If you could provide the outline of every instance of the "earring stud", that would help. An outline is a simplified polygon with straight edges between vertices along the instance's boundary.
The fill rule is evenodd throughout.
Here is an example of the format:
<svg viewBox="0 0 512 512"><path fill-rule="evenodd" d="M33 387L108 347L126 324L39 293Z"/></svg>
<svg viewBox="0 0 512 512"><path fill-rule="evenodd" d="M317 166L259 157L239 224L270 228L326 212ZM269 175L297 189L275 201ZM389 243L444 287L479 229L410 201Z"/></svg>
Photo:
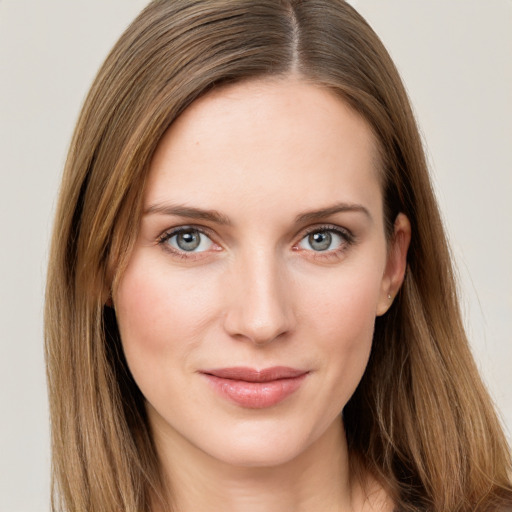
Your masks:
<svg viewBox="0 0 512 512"><path fill-rule="evenodd" d="M391 294L388 293L387 297L390 301L392 298Z"/></svg>

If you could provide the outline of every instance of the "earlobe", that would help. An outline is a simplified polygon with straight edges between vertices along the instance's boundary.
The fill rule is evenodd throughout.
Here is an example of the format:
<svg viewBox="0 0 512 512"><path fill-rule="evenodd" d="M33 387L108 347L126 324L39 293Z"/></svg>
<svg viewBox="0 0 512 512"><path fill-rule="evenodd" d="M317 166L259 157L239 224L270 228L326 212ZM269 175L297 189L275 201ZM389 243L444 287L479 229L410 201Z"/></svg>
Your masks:
<svg viewBox="0 0 512 512"><path fill-rule="evenodd" d="M113 298L113 294L111 289L105 285L102 291L102 295L101 300L105 306L112 308L114 307Z"/></svg>
<svg viewBox="0 0 512 512"><path fill-rule="evenodd" d="M377 308L376 316L380 316L387 312L398 292L404 280L407 264L407 254L411 238L411 227L410 222L405 214L401 213L395 219L393 235L389 243L388 253L385 271L383 276L381 288L381 296Z"/></svg>

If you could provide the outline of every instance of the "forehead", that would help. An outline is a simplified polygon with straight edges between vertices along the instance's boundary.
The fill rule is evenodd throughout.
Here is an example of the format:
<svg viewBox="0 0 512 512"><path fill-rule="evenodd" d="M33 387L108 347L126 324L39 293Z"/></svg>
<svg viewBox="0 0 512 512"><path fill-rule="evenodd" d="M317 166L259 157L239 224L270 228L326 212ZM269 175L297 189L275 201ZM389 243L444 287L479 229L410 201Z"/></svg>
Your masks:
<svg viewBox="0 0 512 512"><path fill-rule="evenodd" d="M206 208L228 207L233 198L243 201L246 208L264 205L278 207L293 206L293 202L300 201L303 208L316 208L319 202L325 203L341 201L375 203L380 208L379 163L377 145L374 135L365 120L332 92L317 85L291 78L247 82L223 87L208 94L195 102L173 123L160 142L151 163L145 199L145 204L162 201L199 202Z"/></svg>

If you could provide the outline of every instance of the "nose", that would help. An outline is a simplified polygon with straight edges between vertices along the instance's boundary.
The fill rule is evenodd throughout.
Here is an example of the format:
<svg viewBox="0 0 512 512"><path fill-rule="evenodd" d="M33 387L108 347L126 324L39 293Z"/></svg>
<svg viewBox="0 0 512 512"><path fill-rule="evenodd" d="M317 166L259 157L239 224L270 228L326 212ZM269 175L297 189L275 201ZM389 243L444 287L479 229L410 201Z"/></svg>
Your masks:
<svg viewBox="0 0 512 512"><path fill-rule="evenodd" d="M286 272L275 258L266 254L258 253L246 258L235 267L226 286L228 298L228 305L224 320L224 329L234 338L251 342L259 346L263 346L290 333L295 328L295 318L293 310L291 288L286 276Z"/></svg>

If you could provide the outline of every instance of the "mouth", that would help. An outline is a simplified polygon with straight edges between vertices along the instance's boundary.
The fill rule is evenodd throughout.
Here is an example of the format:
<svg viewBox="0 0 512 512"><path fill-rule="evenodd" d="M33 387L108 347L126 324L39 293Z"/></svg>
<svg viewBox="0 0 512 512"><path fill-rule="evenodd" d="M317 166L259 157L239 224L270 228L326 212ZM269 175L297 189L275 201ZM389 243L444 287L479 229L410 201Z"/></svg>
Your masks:
<svg viewBox="0 0 512 512"><path fill-rule="evenodd" d="M301 386L309 372L289 367L277 366L260 370L244 367L236 367L206 370L200 372L206 379L212 388L222 397L244 408L259 409L270 407L278 404L297 391Z"/></svg>

